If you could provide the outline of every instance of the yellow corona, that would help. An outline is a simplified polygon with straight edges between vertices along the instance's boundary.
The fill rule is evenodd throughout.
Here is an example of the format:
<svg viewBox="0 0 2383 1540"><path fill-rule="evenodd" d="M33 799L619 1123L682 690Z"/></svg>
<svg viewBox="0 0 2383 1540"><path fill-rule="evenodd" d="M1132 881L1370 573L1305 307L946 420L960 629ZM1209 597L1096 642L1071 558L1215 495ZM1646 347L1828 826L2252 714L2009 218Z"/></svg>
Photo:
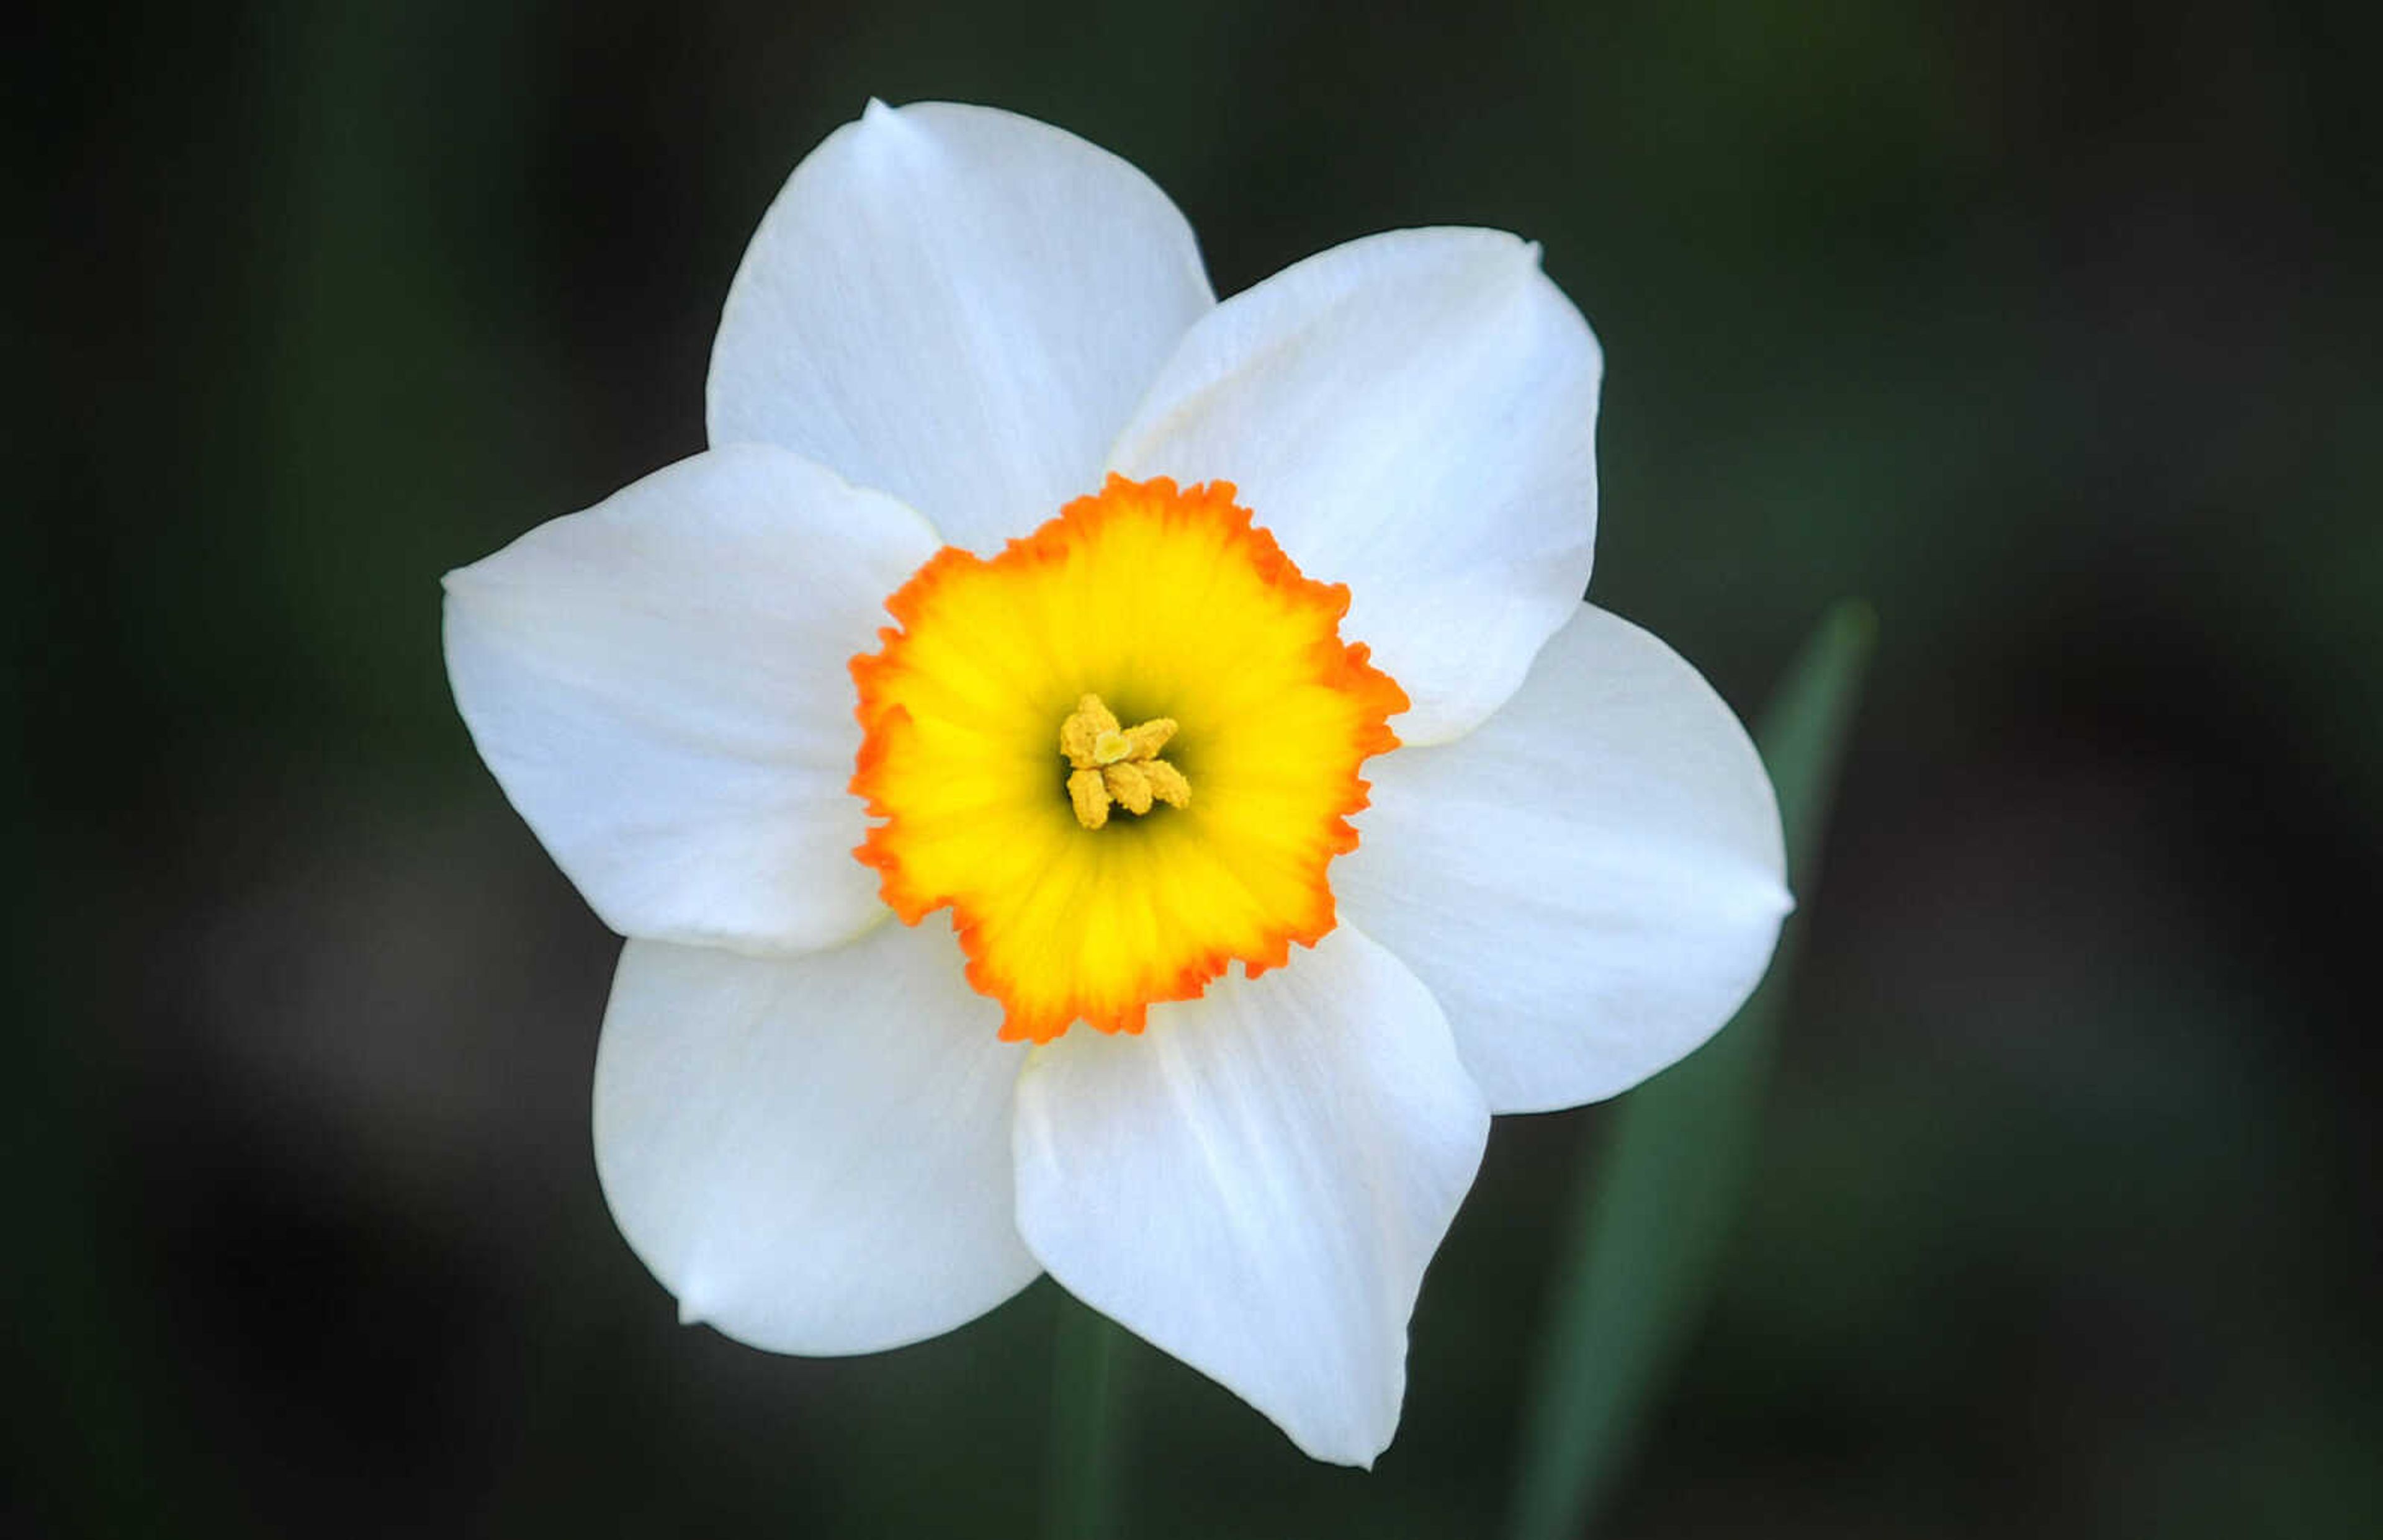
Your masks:
<svg viewBox="0 0 2383 1540"><path fill-rule="evenodd" d="M1349 591L1304 577L1224 482L1190 487L1117 478L988 560L947 547L891 598L879 649L853 659L864 738L852 784L878 822L856 855L881 874L882 895L907 924L948 906L976 988L1004 1004L1003 1038L1049 1041L1080 1020L1105 1031L1142 1031L1150 1003L1192 998L1236 959L1251 976L1285 962L1290 943L1315 944L1336 922L1327 867L1358 841L1348 816L1366 805L1362 762L1397 745L1386 720L1409 705L1397 684L1340 632Z"/></svg>

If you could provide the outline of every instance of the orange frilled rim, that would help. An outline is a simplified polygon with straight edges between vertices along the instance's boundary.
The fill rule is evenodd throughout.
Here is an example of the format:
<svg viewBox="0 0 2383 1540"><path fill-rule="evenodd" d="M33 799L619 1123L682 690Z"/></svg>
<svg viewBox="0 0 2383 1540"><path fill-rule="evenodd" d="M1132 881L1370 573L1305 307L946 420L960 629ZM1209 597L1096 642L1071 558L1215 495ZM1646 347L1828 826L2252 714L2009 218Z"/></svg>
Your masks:
<svg viewBox="0 0 2383 1540"><path fill-rule="evenodd" d="M878 822L854 854L879 873L881 896L908 925L948 906L972 987L1004 1004L1003 1039L1048 1042L1080 1020L1105 1032L1142 1032L1151 1003L1195 998L1236 959L1250 978L1287 962L1292 942L1312 946L1336 925L1328 863L1359 844L1349 817L1368 805L1363 761L1399 745L1387 720L1410 705L1401 688L1339 632L1351 602L1347 586L1306 578L1224 481L1189 487L1116 477L989 560L945 547L885 602L896 625L880 630L880 648L851 660L863 737L850 787ZM1057 728L1085 694L1103 696L1127 721L1167 716L1180 723L1167 756L1189 777L1191 802L1088 830L1070 812Z"/></svg>

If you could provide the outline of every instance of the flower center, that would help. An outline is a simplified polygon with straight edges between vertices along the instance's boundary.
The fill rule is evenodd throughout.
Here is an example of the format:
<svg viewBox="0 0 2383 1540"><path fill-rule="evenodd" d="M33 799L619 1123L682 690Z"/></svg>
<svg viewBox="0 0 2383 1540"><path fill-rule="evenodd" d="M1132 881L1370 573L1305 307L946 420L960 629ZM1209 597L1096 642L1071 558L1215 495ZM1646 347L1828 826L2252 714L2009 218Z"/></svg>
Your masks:
<svg viewBox="0 0 2383 1540"><path fill-rule="evenodd" d="M1081 1020L1105 1031L1141 1031L1150 1003L1195 997L1236 959L1249 976L1287 962L1292 942L1313 945L1336 924L1327 865L1358 843L1347 817L1365 805L1363 760L1397 745L1386 718L1407 708L1405 695L1339 631L1349 591L1303 577L1227 486L1110 480L990 560L951 548L939 552L886 602L897 624L852 664L864 737L851 784L877 822L856 856L881 873L881 894L908 924L947 906L975 988L1003 1003L1005 1039L1048 1041Z"/></svg>
<svg viewBox="0 0 2383 1540"><path fill-rule="evenodd" d="M1190 806L1191 786L1179 769L1156 756L1179 729L1175 720L1161 717L1121 731L1118 721L1096 694L1086 694L1060 725L1059 747L1071 768L1066 787L1079 825L1087 830L1099 830L1107 824L1111 804L1122 806L1132 815L1147 814L1155 802L1179 808Z"/></svg>

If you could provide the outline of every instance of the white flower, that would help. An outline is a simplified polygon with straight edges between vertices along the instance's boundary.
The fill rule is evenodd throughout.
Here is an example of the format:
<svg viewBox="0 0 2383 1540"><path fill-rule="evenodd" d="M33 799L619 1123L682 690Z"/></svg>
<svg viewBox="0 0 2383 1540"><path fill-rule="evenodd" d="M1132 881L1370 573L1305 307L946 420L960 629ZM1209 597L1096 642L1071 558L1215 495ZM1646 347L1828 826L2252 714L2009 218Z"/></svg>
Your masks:
<svg viewBox="0 0 2383 1540"><path fill-rule="evenodd" d="M871 107L804 160L763 220L728 296L709 377L710 449L448 577L445 647L458 706L503 790L606 923L628 936L603 1028L594 1106L598 1169L622 1231L692 1320L781 1352L859 1353L944 1333L999 1303L1040 1274L1241 1395L1317 1459L1369 1464L1397 1425L1409 1320L1425 1269L1476 1171L1490 1113L1557 1109L1614 1094L1685 1054L1724 1021L1761 975L1788 903L1772 792L1738 722L1694 671L1650 635L1580 601L1591 568L1598 344L1523 240L1482 229L1401 230L1334 248L1219 304L1179 212L1133 166L1054 128L977 106Z"/></svg>

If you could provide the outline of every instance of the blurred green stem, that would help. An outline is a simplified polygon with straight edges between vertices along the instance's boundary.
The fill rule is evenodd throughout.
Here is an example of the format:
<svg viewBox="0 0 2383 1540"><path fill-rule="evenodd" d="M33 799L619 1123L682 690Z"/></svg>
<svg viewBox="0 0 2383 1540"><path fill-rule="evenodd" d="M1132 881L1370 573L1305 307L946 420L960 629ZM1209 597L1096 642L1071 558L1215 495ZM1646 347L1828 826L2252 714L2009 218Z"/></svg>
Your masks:
<svg viewBox="0 0 2383 1540"><path fill-rule="evenodd" d="M1778 1023L1817 880L1816 858L1876 624L1868 606L1846 602L1825 617L1774 693L1754 733L1779 799L1790 882L1801 906L1786 924L1765 979L1731 1024L1700 1050L1629 1094L1611 1115L1609 1138L1592 1146L1555 1287L1525 1425L1512 1532L1517 1540L1564 1540L1583 1534L1623 1468L1639 1425L1709 1301L1749 1169Z"/></svg>
<svg viewBox="0 0 2383 1540"><path fill-rule="evenodd" d="M1048 1540L1108 1540L1117 1534L1117 1464L1126 1353L1121 1327L1062 1291L1055 1337L1053 1399L1045 1485L1044 1533Z"/></svg>

